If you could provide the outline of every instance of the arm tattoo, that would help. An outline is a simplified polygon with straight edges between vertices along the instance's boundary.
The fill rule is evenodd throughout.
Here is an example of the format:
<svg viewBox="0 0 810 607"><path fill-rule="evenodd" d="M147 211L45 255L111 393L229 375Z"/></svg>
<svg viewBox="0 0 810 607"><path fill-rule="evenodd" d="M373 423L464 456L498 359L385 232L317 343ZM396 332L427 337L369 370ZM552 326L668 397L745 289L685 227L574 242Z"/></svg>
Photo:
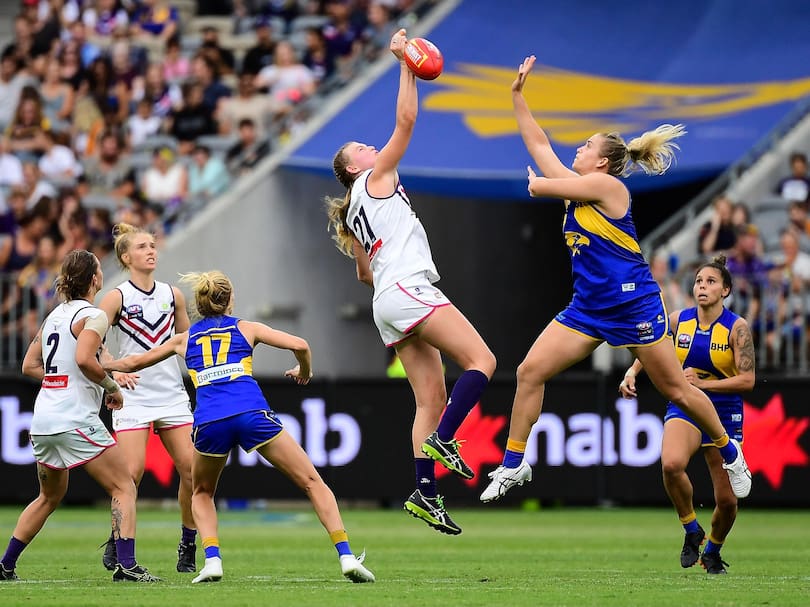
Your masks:
<svg viewBox="0 0 810 607"><path fill-rule="evenodd" d="M742 323L735 332L735 336L736 348L739 354L738 369L739 372L749 372L754 370L755 366L755 351L751 334L747 324Z"/></svg>

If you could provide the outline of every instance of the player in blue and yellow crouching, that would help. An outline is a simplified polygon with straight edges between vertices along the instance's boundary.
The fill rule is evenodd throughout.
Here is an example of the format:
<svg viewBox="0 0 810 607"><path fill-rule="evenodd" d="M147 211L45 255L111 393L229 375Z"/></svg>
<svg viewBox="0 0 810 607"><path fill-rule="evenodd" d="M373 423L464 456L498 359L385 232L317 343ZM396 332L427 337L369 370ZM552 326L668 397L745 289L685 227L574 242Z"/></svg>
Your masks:
<svg viewBox="0 0 810 607"><path fill-rule="evenodd" d="M185 274L180 282L191 284L198 314L202 317L184 333L176 335L164 344L147 352L104 363L108 370L134 372L176 355L183 357L196 389L197 398L192 435L195 449L192 471L192 510L205 550L205 566L191 583L219 581L223 575L217 530L217 516L214 497L219 478L232 449L238 445L246 451L257 451L290 479L308 496L319 519L327 531L338 552L343 575L354 582L374 582L376 577L362 563L364 556L355 557L351 550L334 494L320 476L304 450L283 428L252 376L252 352L259 343L291 351L299 363L284 374L303 386L312 377L310 349L305 339L260 324L231 316L233 305L233 287L227 276L217 271Z"/></svg>
<svg viewBox="0 0 810 607"><path fill-rule="evenodd" d="M712 402L729 436L742 443L743 437L743 402L740 392L752 390L755 382L755 354L751 332L745 320L724 307L723 300L731 294L732 278L725 264L725 256L720 256L698 268L692 292L698 306L671 313L670 321L673 328L676 352L682 364L687 381L705 392ZM727 565L720 556L720 550L736 519L737 501L725 471L722 458L710 439L685 412L670 401L665 418L661 459L664 485L683 526L685 537L680 559L682 568L692 567L698 560L709 574L725 574ZM686 471L688 461L701 448L712 478L716 506L713 513L709 538L702 555L699 551L706 534L698 522L693 503L693 487ZM622 396L636 397L635 377L643 366L637 359L628 370L619 387Z"/></svg>

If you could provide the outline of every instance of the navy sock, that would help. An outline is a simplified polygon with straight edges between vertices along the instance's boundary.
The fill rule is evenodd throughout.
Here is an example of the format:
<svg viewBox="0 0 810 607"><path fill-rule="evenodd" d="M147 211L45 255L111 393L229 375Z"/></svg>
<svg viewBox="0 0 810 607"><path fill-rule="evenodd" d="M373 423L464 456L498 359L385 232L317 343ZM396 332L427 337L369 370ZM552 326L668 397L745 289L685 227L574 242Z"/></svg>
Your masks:
<svg viewBox="0 0 810 607"><path fill-rule="evenodd" d="M184 526L181 526L182 532L181 542L184 544L193 544L195 541L197 533L196 529L190 529Z"/></svg>
<svg viewBox="0 0 810 607"><path fill-rule="evenodd" d="M686 533L696 533L699 529L699 525L697 519L694 519L688 523L682 525Z"/></svg>
<svg viewBox="0 0 810 607"><path fill-rule="evenodd" d="M12 536L9 542L8 546L4 555L0 561L2 563L6 570L12 570L16 567L16 563L18 558L27 545L27 544Z"/></svg>
<svg viewBox="0 0 810 607"><path fill-rule="evenodd" d="M136 565L135 552L135 538L122 538L115 541L118 559L118 561L124 568L129 569Z"/></svg>
<svg viewBox="0 0 810 607"><path fill-rule="evenodd" d="M724 446L719 448L721 455L726 463L731 463L736 459L738 452L734 444L730 441Z"/></svg>
<svg viewBox="0 0 810 607"><path fill-rule="evenodd" d="M424 497L431 498L436 497L437 493L435 475L435 460L428 458L414 458L416 474L416 487Z"/></svg>
<svg viewBox="0 0 810 607"><path fill-rule="evenodd" d="M706 544L704 551L704 553L715 553L719 554L722 544L718 544L709 539Z"/></svg>
<svg viewBox="0 0 810 607"><path fill-rule="evenodd" d="M437 430L438 438L444 442L451 440L470 411L478 402L489 380L485 374L478 370L473 369L464 372L458 379L454 385L446 408L441 419Z"/></svg>

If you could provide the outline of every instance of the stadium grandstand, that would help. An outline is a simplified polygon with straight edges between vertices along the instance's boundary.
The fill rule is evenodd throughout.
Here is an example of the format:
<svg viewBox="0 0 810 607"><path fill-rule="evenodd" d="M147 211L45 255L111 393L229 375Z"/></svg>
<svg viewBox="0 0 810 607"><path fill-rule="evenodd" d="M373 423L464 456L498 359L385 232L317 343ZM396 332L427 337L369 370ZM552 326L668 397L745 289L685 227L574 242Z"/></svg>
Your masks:
<svg viewBox="0 0 810 607"><path fill-rule="evenodd" d="M4 133L0 159L0 323L0 374L29 411L34 399L18 373L25 348L54 302L53 279L62 257L72 248L88 248L102 258L107 288L124 280L111 253L111 227L119 220L146 227L157 235L161 257L156 279L174 282L180 272L220 269L234 281L237 314L306 337L312 348L317 397L302 399L275 382L291 362L282 354L262 351L254 360L254 374L269 381L275 396L316 428L305 446L317 467L328 467L337 493L364 499L394 499L402 490L384 478L371 492L344 469L351 463L371 468L370 457L345 445L354 434L344 412L362 426L379 403L396 403L386 424L409 426L413 406L406 389L385 379L390 358L371 318L371 294L330 238L322 197L346 194L332 176L332 155L346 141L361 140L380 147L391 132L397 68L386 46L397 27L434 41L444 53L444 72L436 81L419 83L419 119L399 174L429 235L444 292L466 313L498 358L498 369L485 403L498 413L501 445L514 388L515 370L540 330L565 306L571 295L570 263L560 230L563 205L526 195L526 166L531 162L515 125L508 88L526 54L539 57L527 94L531 107L546 119L555 149L565 164L594 132L618 130L626 139L664 122L686 124L676 164L662 178L635 174L627 180L643 248L671 308L690 305L694 267L721 252L734 261L736 289L727 304L750 322L756 343L759 380L753 401L764 412L778 390L782 416L799 415L810 358L810 71L809 4L799 0L776 0L771 10L754 0L685 0L674 7L648 2L622 12L595 0L572 3L468 0L11 0L0 3L0 124ZM570 401L620 425L663 415L654 389L641 387L638 410L616 401L617 374L630 362L625 352L603 348L548 388L546 420L568 419ZM574 465L549 439L545 459L558 461L537 495L583 502L603 499L642 503L660 501L657 434L627 451L640 458L624 476ZM766 504L810 504L810 495L797 476L807 471L810 436L801 436L801 456L770 491L751 498ZM242 454L243 486L259 486L250 457ZM476 487L449 485L447 495L472 498ZM392 464L392 477L411 474L404 465ZM327 449L327 433L346 449Z"/></svg>

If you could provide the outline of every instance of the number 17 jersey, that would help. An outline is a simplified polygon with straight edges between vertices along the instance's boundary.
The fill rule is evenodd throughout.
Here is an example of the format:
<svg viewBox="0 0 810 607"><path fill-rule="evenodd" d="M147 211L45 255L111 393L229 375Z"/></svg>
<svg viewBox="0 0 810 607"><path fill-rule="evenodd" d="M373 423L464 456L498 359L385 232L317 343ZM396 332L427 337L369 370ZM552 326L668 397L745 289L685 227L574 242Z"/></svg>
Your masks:
<svg viewBox="0 0 810 607"><path fill-rule="evenodd" d="M426 232L411 206L410 201L402 185L398 182L395 191L388 197L378 198L368 194L367 181L373 169L369 169L358 176L352 187L349 207L347 211L347 225L368 254L373 275L375 299L385 290L404 278L424 272L431 283L438 281L439 277L431 252Z"/></svg>

